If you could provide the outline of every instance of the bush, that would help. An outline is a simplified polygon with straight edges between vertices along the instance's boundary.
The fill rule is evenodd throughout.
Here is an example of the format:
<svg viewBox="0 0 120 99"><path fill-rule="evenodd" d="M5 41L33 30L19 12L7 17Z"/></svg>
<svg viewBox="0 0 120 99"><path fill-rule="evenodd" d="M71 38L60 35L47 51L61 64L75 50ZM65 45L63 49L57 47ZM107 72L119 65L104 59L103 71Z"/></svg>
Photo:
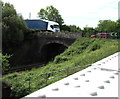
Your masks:
<svg viewBox="0 0 120 99"><path fill-rule="evenodd" d="M3 73L7 72L10 68L9 60L8 59L12 56L10 55L6 55L8 54L4 55L0 53L0 64L2 64L2 71Z"/></svg>
<svg viewBox="0 0 120 99"><path fill-rule="evenodd" d="M2 83L2 99L8 99L6 98L10 97L11 93L11 84L7 83L9 82L1 81L0 79L0 83Z"/></svg>
<svg viewBox="0 0 120 99"><path fill-rule="evenodd" d="M16 73L13 73L5 76L3 79L7 81L12 83L13 92L12 95L16 97L22 97L22 95L26 95L28 93L34 92L35 90L39 90L41 88L37 86L45 85L45 82L43 81L39 81L46 77L46 75L42 75L37 77L32 75L39 75L39 74L51 72L60 70L64 69L68 69L71 68L85 65L94 63L102 59L119 51L118 48L118 40L107 39L89 38L79 38L78 40L63 53L58 56L55 57L54 62L48 62L50 63L43 67L42 67L29 71L22 72L21 74L29 76L33 76L34 77L30 79L31 84L31 88L36 86L37 87L30 90L30 92L29 91L28 87L28 83L22 82L23 81L25 80L26 82L29 81L29 78L21 76L17 76ZM47 75L47 77L56 77L65 75L66 73L67 72L63 71L61 72L55 72ZM47 82L49 84L50 84L56 81L61 78L56 79L52 79ZM77 70L72 70L68 72L70 74L77 72L75 71ZM82 68L76 71L78 71L83 69L85 68ZM21 80L21 83L19 80L18 82L18 79ZM38 82L35 80L39 80ZM37 82L34 82L35 81Z"/></svg>
<svg viewBox="0 0 120 99"><path fill-rule="evenodd" d="M66 61L68 61L68 58L64 56L63 57L57 56L54 61L56 63L60 63Z"/></svg>
<svg viewBox="0 0 120 99"><path fill-rule="evenodd" d="M94 44L91 49L90 51L94 51L98 49L100 49L100 45L98 44Z"/></svg>

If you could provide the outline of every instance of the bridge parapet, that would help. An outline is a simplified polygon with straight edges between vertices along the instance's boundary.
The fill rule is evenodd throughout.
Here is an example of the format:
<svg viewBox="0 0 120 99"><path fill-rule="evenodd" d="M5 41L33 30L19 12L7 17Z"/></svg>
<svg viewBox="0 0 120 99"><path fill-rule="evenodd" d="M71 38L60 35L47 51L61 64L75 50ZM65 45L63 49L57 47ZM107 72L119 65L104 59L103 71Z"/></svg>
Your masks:
<svg viewBox="0 0 120 99"><path fill-rule="evenodd" d="M64 38L68 38L75 39L82 36L82 33L80 32L37 32L33 34L36 35L38 37L46 37L44 36L49 37L55 37Z"/></svg>

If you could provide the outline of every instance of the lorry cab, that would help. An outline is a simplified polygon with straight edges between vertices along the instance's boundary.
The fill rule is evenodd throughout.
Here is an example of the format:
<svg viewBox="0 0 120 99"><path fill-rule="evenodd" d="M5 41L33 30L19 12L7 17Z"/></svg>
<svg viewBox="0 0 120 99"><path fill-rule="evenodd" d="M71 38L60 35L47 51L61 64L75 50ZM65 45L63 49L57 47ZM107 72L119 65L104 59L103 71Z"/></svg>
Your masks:
<svg viewBox="0 0 120 99"><path fill-rule="evenodd" d="M47 30L54 32L60 32L60 27L58 23L52 21L48 21L48 25Z"/></svg>

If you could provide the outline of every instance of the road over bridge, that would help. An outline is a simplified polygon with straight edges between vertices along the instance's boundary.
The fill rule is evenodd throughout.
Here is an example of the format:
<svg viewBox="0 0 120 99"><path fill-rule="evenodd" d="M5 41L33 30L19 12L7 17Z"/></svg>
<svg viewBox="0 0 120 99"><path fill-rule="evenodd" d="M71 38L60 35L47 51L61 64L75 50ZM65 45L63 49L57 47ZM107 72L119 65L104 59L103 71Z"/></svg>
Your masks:
<svg viewBox="0 0 120 99"><path fill-rule="evenodd" d="M10 64L15 65L22 65L38 63L47 63L49 61L53 60L55 56L61 53L67 48L79 37L81 37L82 34L80 33L66 33L56 32L58 33L50 32L38 32L34 33L31 33L27 35L26 34L26 39L22 45L18 48L16 50L11 61L12 63Z"/></svg>

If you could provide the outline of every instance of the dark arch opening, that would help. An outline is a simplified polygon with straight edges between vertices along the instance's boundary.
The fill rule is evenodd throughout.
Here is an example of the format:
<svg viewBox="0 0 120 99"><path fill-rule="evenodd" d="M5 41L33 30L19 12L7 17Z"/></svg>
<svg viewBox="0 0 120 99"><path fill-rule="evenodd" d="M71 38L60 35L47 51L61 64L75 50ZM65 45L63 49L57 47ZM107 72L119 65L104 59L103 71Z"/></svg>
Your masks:
<svg viewBox="0 0 120 99"><path fill-rule="evenodd" d="M44 46L43 47L41 51L42 55L42 60L46 63L50 62L48 61L53 61L55 57L56 56L60 54L65 51L66 48L67 50L67 46L63 45L64 44L54 43L49 43L51 44L47 44Z"/></svg>

